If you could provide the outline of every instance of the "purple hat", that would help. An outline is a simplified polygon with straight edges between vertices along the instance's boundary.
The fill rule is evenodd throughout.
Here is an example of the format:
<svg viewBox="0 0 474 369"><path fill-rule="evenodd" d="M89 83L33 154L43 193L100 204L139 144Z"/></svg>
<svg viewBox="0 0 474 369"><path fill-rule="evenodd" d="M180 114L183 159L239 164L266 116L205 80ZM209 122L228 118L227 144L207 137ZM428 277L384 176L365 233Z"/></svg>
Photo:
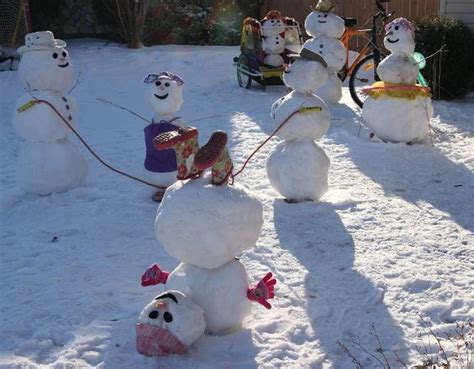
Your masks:
<svg viewBox="0 0 474 369"><path fill-rule="evenodd" d="M159 79L166 79L175 81L179 85L180 85L184 84L184 80L179 76L175 74L171 73L167 71L164 71L157 74L155 73L151 73L146 76L144 80L144 83L153 83Z"/></svg>

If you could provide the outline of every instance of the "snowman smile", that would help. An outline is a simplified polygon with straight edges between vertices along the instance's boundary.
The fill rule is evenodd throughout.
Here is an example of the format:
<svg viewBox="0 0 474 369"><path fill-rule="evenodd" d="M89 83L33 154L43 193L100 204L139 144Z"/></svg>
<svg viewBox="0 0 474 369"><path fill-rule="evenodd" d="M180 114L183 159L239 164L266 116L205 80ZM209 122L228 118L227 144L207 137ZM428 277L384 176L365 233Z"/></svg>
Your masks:
<svg viewBox="0 0 474 369"><path fill-rule="evenodd" d="M58 67L64 68L68 66L69 66L69 62L67 62L67 63L62 65L58 65Z"/></svg>
<svg viewBox="0 0 474 369"><path fill-rule="evenodd" d="M320 23L327 23L327 21L320 21L322 20L318 21Z"/></svg>
<svg viewBox="0 0 474 369"><path fill-rule="evenodd" d="M154 96L161 100L163 100L167 98L169 94L168 93L166 94L161 96L156 94L154 94Z"/></svg>
<svg viewBox="0 0 474 369"><path fill-rule="evenodd" d="M387 37L387 41L390 43L395 43L399 41L399 39L393 40L392 40L388 38Z"/></svg>

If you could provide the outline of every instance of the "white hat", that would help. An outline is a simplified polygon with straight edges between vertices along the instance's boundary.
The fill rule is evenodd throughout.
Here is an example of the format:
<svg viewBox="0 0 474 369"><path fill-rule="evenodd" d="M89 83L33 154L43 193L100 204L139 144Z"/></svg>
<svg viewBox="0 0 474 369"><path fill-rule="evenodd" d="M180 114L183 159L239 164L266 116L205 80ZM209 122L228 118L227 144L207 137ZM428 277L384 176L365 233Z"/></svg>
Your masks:
<svg viewBox="0 0 474 369"><path fill-rule="evenodd" d="M54 39L54 34L50 31L42 31L38 32L30 33L25 36L25 45L20 47L17 52L21 54L28 51L47 50L52 50L61 48L66 47L66 42L62 40L58 39Z"/></svg>

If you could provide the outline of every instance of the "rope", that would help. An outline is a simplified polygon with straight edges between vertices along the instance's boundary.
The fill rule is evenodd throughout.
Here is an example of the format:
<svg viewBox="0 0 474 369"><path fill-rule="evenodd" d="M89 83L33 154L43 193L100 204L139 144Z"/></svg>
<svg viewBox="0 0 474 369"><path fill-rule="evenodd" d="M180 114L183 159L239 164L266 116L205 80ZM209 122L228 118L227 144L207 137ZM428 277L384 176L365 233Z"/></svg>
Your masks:
<svg viewBox="0 0 474 369"><path fill-rule="evenodd" d="M54 106L49 102L45 100L33 98L35 99L31 101L18 109L18 112L21 112L29 108L35 104L39 103L43 103L49 106L60 118L68 127L75 135L91 154L103 165L109 169L119 174L128 178L147 185L159 189L164 190L168 187L163 186L159 186L151 183L129 174L115 168L110 165L97 155L94 151L86 142L82 137L70 124Z"/></svg>
<svg viewBox="0 0 474 369"><path fill-rule="evenodd" d="M137 117L149 123L150 122L149 119L148 119L133 111L132 110L118 104L112 102L104 98L96 98L96 100L97 100L104 103L109 104L113 106L117 107L123 110L127 111Z"/></svg>
<svg viewBox="0 0 474 369"><path fill-rule="evenodd" d="M280 129L294 116L298 114L310 113L316 111L320 111L323 109L320 107L301 107L295 111L286 118L270 135L267 139L266 139L255 149L252 152L238 171L230 174L230 184L233 184L235 177L241 174L251 159L269 140L273 138Z"/></svg>

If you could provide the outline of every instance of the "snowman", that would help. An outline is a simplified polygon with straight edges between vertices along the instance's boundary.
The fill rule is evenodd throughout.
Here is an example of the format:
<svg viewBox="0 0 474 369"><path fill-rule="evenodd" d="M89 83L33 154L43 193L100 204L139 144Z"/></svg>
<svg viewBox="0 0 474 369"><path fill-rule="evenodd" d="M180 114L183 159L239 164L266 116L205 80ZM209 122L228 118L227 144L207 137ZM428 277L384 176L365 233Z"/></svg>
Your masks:
<svg viewBox="0 0 474 369"><path fill-rule="evenodd" d="M431 96L428 89L415 84L419 70L418 64L412 56L415 48L414 33L414 25L405 18L398 18L386 25L386 34L384 40L384 45L391 53L378 65L377 72L381 80L365 91L369 96L364 103L363 110L363 118L367 125L381 140L391 142L402 142L411 143L423 140L428 133L430 120L433 112L431 102Z"/></svg>
<svg viewBox="0 0 474 369"><path fill-rule="evenodd" d="M147 104L154 113L151 124L147 125L144 129L144 133L146 153L144 164L146 177L148 181L158 186L167 187L174 183L177 177L177 165L175 152L171 149L158 151L153 145L153 139L160 134L165 132L176 131L181 127L186 126L185 122L176 114L181 107L183 100L182 87L184 83L183 79L177 75L167 72L162 72L155 74L148 74L144 81L146 85L144 97ZM164 193L164 189L160 189L153 194L152 199L157 202L161 201ZM178 176L179 180L185 178Z"/></svg>
<svg viewBox="0 0 474 369"><path fill-rule="evenodd" d="M271 115L277 129L277 136L283 140L269 156L266 166L268 177L274 189L278 191L289 202L297 202L311 200L318 200L328 189L328 172L330 161L326 154L314 141L321 138L327 131L330 125L330 115L328 107L322 99L315 95L314 91L326 83L328 76L325 60L318 53L306 48L307 44L298 55L291 55L295 59L286 69L283 74L283 82L293 91L276 101L272 106Z"/></svg>
<svg viewBox="0 0 474 369"><path fill-rule="evenodd" d="M26 192L46 195L56 192L63 192L85 184L87 169L86 163L76 147L68 138L71 131L59 115L61 115L73 128L77 128L77 107L75 98L67 93L73 88L76 78L68 52L64 41L54 38L53 32L48 31L28 33L25 37L25 45L18 49L21 59L19 67L19 77L27 93L17 100L13 120L13 124L18 135L27 142L22 145L18 158L16 174L20 187Z"/></svg>
<svg viewBox="0 0 474 369"><path fill-rule="evenodd" d="M143 308L139 316L136 326L137 344L137 348L140 353L149 356L164 356L168 354L183 354L187 352L189 346L203 334L205 330L205 323L203 310L188 297L178 291L169 290L159 295Z"/></svg>
<svg viewBox="0 0 474 369"><path fill-rule="evenodd" d="M262 40L262 48L265 54L264 63L271 66L276 67L282 66L284 63L283 54L285 50L285 39L286 21L282 17L280 12L276 10L269 11L269 12L261 22L261 26L260 28Z"/></svg>
<svg viewBox="0 0 474 369"><path fill-rule="evenodd" d="M192 164L188 163L188 174L199 172L198 176L186 181L179 181L168 188L158 209L155 221L155 235L167 253L181 262L171 273L162 270L157 263L149 267L142 276L142 286L165 284L166 289L178 291L189 298L202 309L205 322L205 332L213 334L225 334L240 328L243 320L250 313L252 300L268 308L272 307L268 301L274 297L274 286L276 282L270 272L254 287L249 287L248 277L244 266L238 257L242 252L255 246L263 223L262 206L254 194L238 184L226 185L227 170L219 170L229 167L225 132L218 131L213 134L206 145L198 149ZM170 142L177 151L186 150L181 143L189 143L192 129L179 131L179 133L161 134L156 140L158 148L167 147L166 142ZM186 316L176 316L175 319L188 320ZM209 174L204 171L205 167L212 168Z"/></svg>
<svg viewBox="0 0 474 369"><path fill-rule="evenodd" d="M317 90L315 93L328 103L337 103L342 96L342 83L337 74L343 67L345 63L346 54L346 50L342 42L339 40L345 31L345 27L344 20L333 13L334 6L332 6L330 1L324 0L320 0L317 5L305 19L305 25L306 33L313 38L308 40L306 46L320 54L324 59L328 66L327 68L329 76L327 83Z"/></svg>

